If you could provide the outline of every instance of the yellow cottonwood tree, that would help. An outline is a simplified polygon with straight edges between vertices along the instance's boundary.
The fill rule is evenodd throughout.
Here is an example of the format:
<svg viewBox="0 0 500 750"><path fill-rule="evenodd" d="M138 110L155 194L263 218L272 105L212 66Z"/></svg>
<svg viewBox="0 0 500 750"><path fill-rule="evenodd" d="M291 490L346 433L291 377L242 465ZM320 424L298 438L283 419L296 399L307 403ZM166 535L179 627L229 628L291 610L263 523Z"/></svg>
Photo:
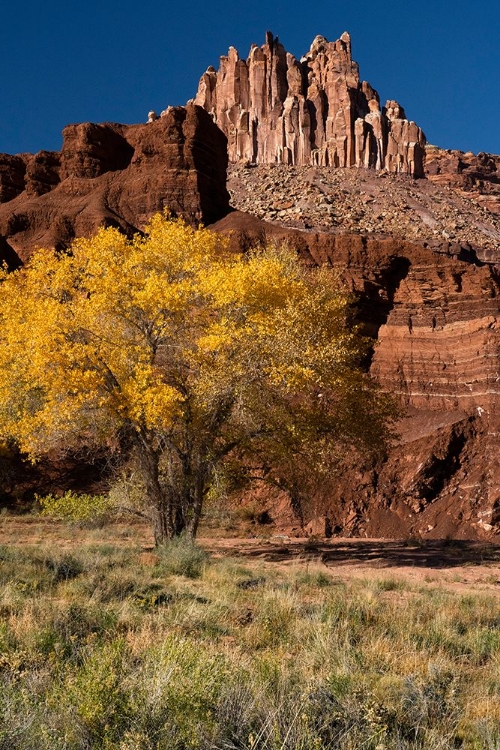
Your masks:
<svg viewBox="0 0 500 750"><path fill-rule="evenodd" d="M12 440L33 460L45 453L88 446L134 446L139 457L145 495L157 544L185 530L195 535L204 499L223 462L241 460L248 468L252 455L276 471L305 447L323 461L331 444L374 446L382 437L393 408L358 366L366 345L347 324L351 299L330 271L304 271L289 250L270 248L240 256L228 253L224 238L157 214L143 234L130 240L114 229L103 229L92 239L76 239L69 254L38 250L25 268L0 277L0 440Z"/></svg>

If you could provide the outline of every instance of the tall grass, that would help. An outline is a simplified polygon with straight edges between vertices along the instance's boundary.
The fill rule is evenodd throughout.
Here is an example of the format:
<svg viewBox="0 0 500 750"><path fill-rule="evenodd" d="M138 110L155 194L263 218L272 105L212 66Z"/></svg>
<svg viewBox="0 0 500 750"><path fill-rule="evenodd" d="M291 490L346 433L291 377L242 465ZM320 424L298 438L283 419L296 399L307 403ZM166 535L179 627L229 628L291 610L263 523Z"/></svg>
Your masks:
<svg viewBox="0 0 500 750"><path fill-rule="evenodd" d="M131 750L312 750L319 748L347 750L482 748L493 750L500 747L500 609L498 599L483 595L461 596L441 590L416 590L390 579L360 581L339 585L322 569L281 571L253 563L244 567L236 560L213 560L197 548L181 542L162 553L144 556L139 549L87 546L68 554L37 547L27 549L0 547L0 750L83 750L89 748Z"/></svg>

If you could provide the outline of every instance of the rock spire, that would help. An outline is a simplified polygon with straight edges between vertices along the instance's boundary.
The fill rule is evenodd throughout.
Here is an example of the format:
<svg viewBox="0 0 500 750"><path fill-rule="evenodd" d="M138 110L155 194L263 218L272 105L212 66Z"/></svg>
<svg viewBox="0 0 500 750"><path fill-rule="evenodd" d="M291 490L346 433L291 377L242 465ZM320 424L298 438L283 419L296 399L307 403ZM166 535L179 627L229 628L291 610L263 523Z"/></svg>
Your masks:
<svg viewBox="0 0 500 750"><path fill-rule="evenodd" d="M322 36L317 36L306 55L299 61L284 49L278 38L267 32L263 47L252 46L247 60L241 60L235 47L230 48L227 55L220 58L219 71L210 66L201 78L194 102L207 110L228 138L229 159L233 162L244 161L261 164L313 165L339 167L368 167L409 174L418 177L424 177L425 137L422 131L414 122L407 120L403 109L396 101L388 101L382 109L378 93L366 82L360 80L358 64L352 60L350 35L346 32L335 42L329 42Z"/></svg>

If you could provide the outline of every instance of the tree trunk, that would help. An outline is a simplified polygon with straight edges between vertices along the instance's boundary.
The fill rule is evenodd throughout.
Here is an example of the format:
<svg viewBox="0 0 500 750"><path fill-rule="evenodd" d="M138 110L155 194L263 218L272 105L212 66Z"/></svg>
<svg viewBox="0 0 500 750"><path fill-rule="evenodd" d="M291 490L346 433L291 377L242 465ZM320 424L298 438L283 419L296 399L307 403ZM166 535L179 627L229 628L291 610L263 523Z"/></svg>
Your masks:
<svg viewBox="0 0 500 750"><path fill-rule="evenodd" d="M188 521L186 528L189 535L194 538L196 536L201 516L204 496L204 477L200 471L195 479L190 504Z"/></svg>
<svg viewBox="0 0 500 750"><path fill-rule="evenodd" d="M159 502L152 508L152 521L155 546L159 546L164 544L175 535L172 532L168 511L165 502Z"/></svg>
<svg viewBox="0 0 500 750"><path fill-rule="evenodd" d="M175 536L180 536L186 529L186 522L184 510L185 508L184 498L178 496L177 501L172 509L171 516L171 522L173 534Z"/></svg>
<svg viewBox="0 0 500 750"><path fill-rule="evenodd" d="M164 544L179 532L172 525L170 502L163 491L159 479L159 465L160 453L154 449L143 436L139 443L139 453L142 473L144 479L147 497L150 507L155 546Z"/></svg>
<svg viewBox="0 0 500 750"><path fill-rule="evenodd" d="M168 481L166 489L162 487L159 477L159 465L161 453L155 449L145 435L141 435L139 441L139 451L143 475L151 514L154 537L156 546L164 544L174 537L185 533L194 538L197 532L201 515L205 489L206 468L201 460L196 461L193 469L192 456L188 456L182 464L178 466L179 472L173 472Z"/></svg>

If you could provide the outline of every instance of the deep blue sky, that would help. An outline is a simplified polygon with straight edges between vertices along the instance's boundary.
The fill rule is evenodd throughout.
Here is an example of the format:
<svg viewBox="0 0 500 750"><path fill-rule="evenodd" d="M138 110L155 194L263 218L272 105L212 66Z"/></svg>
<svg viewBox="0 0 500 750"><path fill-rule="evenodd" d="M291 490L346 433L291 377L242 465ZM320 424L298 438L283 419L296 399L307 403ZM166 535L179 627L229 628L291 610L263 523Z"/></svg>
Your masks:
<svg viewBox="0 0 500 750"><path fill-rule="evenodd" d="M354 58L360 65L360 75L379 91L382 101L393 97L405 107L408 118L415 120L425 131L429 141L443 147L500 153L500 0L316 0L281 3L265 0L225 1L137 0L72 2L57 0L14 0L2 3L0 14L0 152L12 153L60 148L62 127L71 122L89 121L144 122L149 109L160 111L170 104L182 104L195 94L199 77L209 64L218 65L218 58L233 44L245 58L252 41L262 45L267 28L280 38L287 50L299 57L307 51L316 33L336 40L345 29L351 32Z"/></svg>

